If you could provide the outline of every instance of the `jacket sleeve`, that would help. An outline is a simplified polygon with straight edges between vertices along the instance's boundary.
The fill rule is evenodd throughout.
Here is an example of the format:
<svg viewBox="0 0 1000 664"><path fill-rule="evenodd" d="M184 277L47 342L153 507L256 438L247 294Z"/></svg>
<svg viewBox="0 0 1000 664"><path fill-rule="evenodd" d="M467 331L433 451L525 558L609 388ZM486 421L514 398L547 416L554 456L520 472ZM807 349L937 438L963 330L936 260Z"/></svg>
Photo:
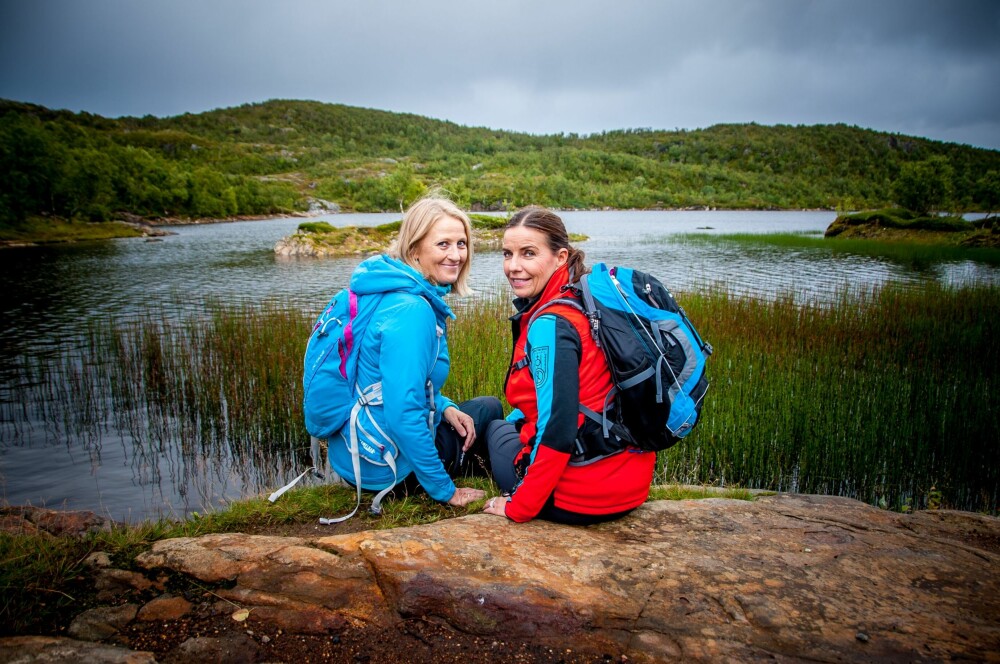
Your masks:
<svg viewBox="0 0 1000 664"><path fill-rule="evenodd" d="M435 407L437 414L437 421L440 422L440 418L443 416L445 409L451 406L458 407L451 399L436 391L435 394Z"/></svg>
<svg viewBox="0 0 1000 664"><path fill-rule="evenodd" d="M505 418L505 420L512 423L517 423L518 420L524 419L524 414L520 409L514 408Z"/></svg>
<svg viewBox="0 0 1000 664"><path fill-rule="evenodd" d="M436 448L428 404L428 381L437 359L440 340L433 311L424 302L415 300L398 306L382 325L379 364L381 369L385 422L391 436L413 467L418 481L433 499L444 502L450 499L455 491L455 485L445 470Z"/></svg>
<svg viewBox="0 0 1000 664"><path fill-rule="evenodd" d="M578 334L569 322L559 316L550 314L541 316L532 323L528 333L526 349L534 382L538 411L538 419L534 444L525 476L515 489L506 508L507 517L519 522L530 520L537 515L555 489L572 454L578 429L579 399L579 367L582 349Z"/></svg>

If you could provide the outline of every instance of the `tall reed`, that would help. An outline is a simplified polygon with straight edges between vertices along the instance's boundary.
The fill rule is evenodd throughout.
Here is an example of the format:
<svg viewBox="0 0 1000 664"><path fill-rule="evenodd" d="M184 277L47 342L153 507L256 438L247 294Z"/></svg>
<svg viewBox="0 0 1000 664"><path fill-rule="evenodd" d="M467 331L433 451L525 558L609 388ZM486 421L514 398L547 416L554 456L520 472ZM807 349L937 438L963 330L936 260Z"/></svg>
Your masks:
<svg viewBox="0 0 1000 664"><path fill-rule="evenodd" d="M844 495L899 508L926 506L930 496L943 495L949 505L996 511L1000 481L1000 411L993 397L1000 371L1000 347L994 342L1000 329L1000 289L993 287L950 288L929 282L916 289L893 284L867 290L843 291L833 304L796 304L791 296L770 301L731 297L724 291L679 295L691 317L717 349L709 364L713 385L699 429L687 440L661 456L661 476L684 482L719 482L758 488Z"/></svg>
<svg viewBox="0 0 1000 664"><path fill-rule="evenodd" d="M509 295L498 290L472 298L468 298L452 303L457 319L450 324L448 337L451 369L444 391L449 397L458 402L482 395L493 395L503 398L504 381L511 354L511 330L509 317L514 313Z"/></svg>
<svg viewBox="0 0 1000 664"><path fill-rule="evenodd" d="M676 295L715 352L709 362L710 387L700 425L681 443L659 456L659 481L835 494L902 509L941 503L965 509L997 510L1000 487L1000 409L995 398L1000 366L1000 288L985 286L956 288L927 283L843 291L825 303L799 303L790 295L771 300L737 297L720 286ZM92 324L80 347L67 349L55 359L23 360L8 377L3 408L3 439L17 438L28 420L46 422L55 436L71 433L85 444L112 428L133 445L136 466L155 474L157 457L167 456L169 473L235 473L250 491L275 488L275 474L311 464L301 410L301 360L313 315L276 301L255 305L205 302L197 314L179 319L153 308L132 320L101 319ZM509 301L501 294L453 301L458 318L448 329L452 366L444 392L457 401L484 394L501 395L510 354Z"/></svg>
<svg viewBox="0 0 1000 664"><path fill-rule="evenodd" d="M8 404L5 408L5 437L18 438L29 421L51 427L53 436L71 436L79 441L98 440L111 428L129 442L132 461L142 480L156 481L162 464L177 479L207 474L217 465L223 475L238 475L245 486L266 489L280 469L310 462L301 413L301 360L312 317L275 301L256 305L207 301L192 315L181 319L163 309L150 308L128 321L108 318L92 321L79 345L67 345L55 361L25 362L9 390L21 396L23 414Z"/></svg>

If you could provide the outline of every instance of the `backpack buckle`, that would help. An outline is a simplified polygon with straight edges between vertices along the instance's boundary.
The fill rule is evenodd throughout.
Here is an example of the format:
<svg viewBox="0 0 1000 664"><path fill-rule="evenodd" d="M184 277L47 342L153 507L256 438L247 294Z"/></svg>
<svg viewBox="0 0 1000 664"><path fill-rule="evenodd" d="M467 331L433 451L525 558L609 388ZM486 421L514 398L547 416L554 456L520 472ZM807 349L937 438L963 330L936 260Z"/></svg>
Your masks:
<svg viewBox="0 0 1000 664"><path fill-rule="evenodd" d="M601 312L595 309L585 314L588 320L592 336L596 346L600 349L601 345L599 331L600 333L600 326Z"/></svg>

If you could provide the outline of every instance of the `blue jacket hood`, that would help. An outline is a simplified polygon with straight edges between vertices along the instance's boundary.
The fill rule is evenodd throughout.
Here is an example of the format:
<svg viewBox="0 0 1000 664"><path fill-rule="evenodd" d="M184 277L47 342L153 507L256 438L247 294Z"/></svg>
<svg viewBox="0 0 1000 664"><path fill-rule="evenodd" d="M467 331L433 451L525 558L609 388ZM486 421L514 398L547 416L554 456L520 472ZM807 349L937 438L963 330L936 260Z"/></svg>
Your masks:
<svg viewBox="0 0 1000 664"><path fill-rule="evenodd" d="M433 285L420 273L408 265L385 254L368 257L354 269L349 288L359 295L394 292L407 292L424 297L430 304L439 318L456 318L443 297L451 291L451 285L441 286Z"/></svg>

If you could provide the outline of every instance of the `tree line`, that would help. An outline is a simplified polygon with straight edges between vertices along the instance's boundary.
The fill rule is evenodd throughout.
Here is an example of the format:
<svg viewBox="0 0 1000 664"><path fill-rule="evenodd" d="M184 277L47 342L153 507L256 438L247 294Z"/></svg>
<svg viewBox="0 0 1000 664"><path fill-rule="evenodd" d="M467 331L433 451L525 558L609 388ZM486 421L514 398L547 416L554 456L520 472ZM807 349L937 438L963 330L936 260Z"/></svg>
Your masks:
<svg viewBox="0 0 1000 664"><path fill-rule="evenodd" d="M799 126L719 125L697 130L628 129L583 136L574 134L536 135L464 126L419 116L308 101L272 101L173 117L107 118L0 99L0 224L11 225L39 215L99 221L129 214L153 219L167 217L213 218L288 213L308 209L310 199L324 199L352 211L398 211L431 186L440 186L467 209L504 209L533 203L560 208L622 208L867 209L894 205L952 211L991 211L1000 206L1000 152L842 125Z"/></svg>

